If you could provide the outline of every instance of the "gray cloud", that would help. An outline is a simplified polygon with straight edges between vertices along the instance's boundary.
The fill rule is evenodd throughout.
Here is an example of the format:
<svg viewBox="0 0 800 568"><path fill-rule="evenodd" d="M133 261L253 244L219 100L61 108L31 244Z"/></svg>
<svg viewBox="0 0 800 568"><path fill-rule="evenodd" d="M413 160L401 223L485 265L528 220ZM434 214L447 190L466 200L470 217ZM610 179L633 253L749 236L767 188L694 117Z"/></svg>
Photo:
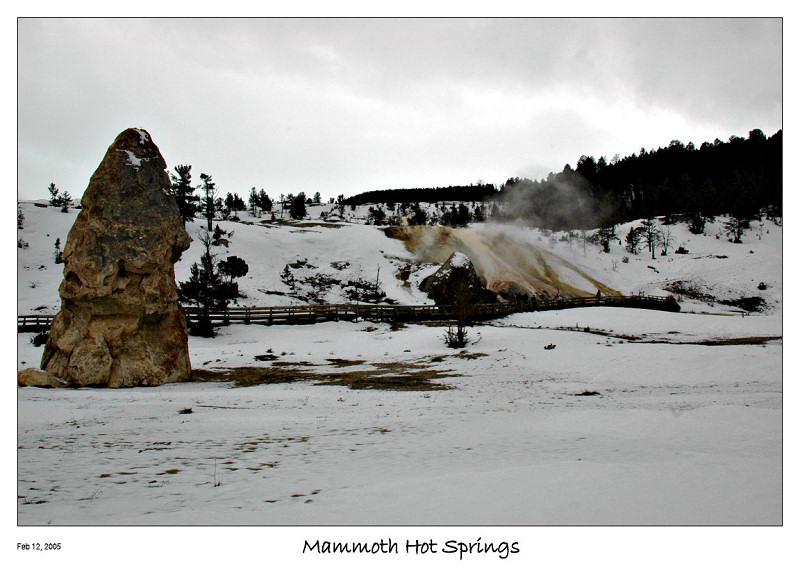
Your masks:
<svg viewBox="0 0 800 568"><path fill-rule="evenodd" d="M513 175L543 176L586 154L613 156L669 143L671 139L700 142L760 128L770 135L781 126L781 21L776 19L255 19L20 19L18 29L19 197L44 197L50 181L80 195L109 143L128 126L147 127L170 165L191 163L194 171L211 173L223 191L247 192L253 185L272 194L321 191L326 197L388 187L468 183L481 179L498 183Z"/></svg>

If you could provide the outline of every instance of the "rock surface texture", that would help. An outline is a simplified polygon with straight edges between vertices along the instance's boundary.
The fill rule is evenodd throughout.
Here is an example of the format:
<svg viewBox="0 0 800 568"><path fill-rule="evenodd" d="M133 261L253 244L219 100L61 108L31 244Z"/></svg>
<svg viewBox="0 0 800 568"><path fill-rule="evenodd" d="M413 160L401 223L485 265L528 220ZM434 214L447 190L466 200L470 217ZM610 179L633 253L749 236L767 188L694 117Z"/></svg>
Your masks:
<svg viewBox="0 0 800 568"><path fill-rule="evenodd" d="M440 268L432 275L424 279L420 284L420 289L428 294L430 298L434 300L437 305L449 305L491 303L497 301L496 295L487 290L477 273L473 264L467 256L459 252L454 252Z"/></svg>
<svg viewBox="0 0 800 568"><path fill-rule="evenodd" d="M186 319L177 301L174 264L189 246L190 239L183 226L176 201L168 192L171 184L164 159L146 131L139 129L127 129L118 136L93 175L81 201L82 209L69 233L64 250L64 279L59 289L62 305L53 322L41 363L42 369L73 386L133 387L188 380L190 373Z"/></svg>

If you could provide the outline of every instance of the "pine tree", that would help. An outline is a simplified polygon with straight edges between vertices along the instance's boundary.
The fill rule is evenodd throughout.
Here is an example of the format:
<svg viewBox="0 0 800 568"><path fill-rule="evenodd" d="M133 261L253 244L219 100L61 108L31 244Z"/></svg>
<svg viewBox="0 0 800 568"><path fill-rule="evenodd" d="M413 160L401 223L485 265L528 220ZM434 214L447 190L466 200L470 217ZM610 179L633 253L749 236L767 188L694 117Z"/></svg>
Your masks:
<svg viewBox="0 0 800 568"><path fill-rule="evenodd" d="M639 246L642 240L642 234L643 230L642 227L631 227L625 239L626 243L626 250L633 254L638 254Z"/></svg>
<svg viewBox="0 0 800 568"><path fill-rule="evenodd" d="M259 207L259 202L258 195L255 188L256 187L252 187L248 199L248 203L251 209L251 212L253 217L257 216L257 212Z"/></svg>
<svg viewBox="0 0 800 568"><path fill-rule="evenodd" d="M656 222L654 217L648 217L641 222L641 230L642 239L648 244L648 249L651 253L653 259L655 259L655 251L659 243L660 236L657 229Z"/></svg>
<svg viewBox="0 0 800 568"><path fill-rule="evenodd" d="M706 218L699 210L690 214L688 226L691 233L696 235L703 234L704 232L706 222Z"/></svg>
<svg viewBox="0 0 800 568"><path fill-rule="evenodd" d="M185 227L186 222L193 219L198 210L198 203L200 198L194 194L195 188L191 183L191 165L178 165L174 168L176 172L170 174L172 184L170 192L177 202L182 221Z"/></svg>
<svg viewBox="0 0 800 568"><path fill-rule="evenodd" d="M248 270L247 262L233 255L225 261L217 261L217 256L213 249L218 246L227 246L227 241L221 237L227 233L218 228L213 234L206 231L198 237L204 248L199 264L195 263L191 266L189 280L178 284L178 297L181 302L195 307L198 311L198 318L190 327L190 332L195 335L210 337L215 334L210 318L211 312L227 309L229 303L239 297L238 284L233 280L246 274Z"/></svg>
<svg viewBox="0 0 800 568"><path fill-rule="evenodd" d="M212 232L213 221L219 205L219 201L217 197L217 190L211 176L202 172L200 176L203 181L203 185L202 188L205 196L202 204L203 210L203 215L207 222L207 228L208 232Z"/></svg>
<svg viewBox="0 0 800 568"><path fill-rule="evenodd" d="M616 237L615 230L615 225L611 224L603 227L599 229L598 234L599 241L602 246L605 253L610 253L610 246L611 240Z"/></svg>
<svg viewBox="0 0 800 568"><path fill-rule="evenodd" d="M730 242L738 244L742 244L741 237L743 236L745 229L750 228L750 220L744 216L731 215L724 224L724 228Z"/></svg>
<svg viewBox="0 0 800 568"><path fill-rule="evenodd" d="M264 211L271 211L273 203L264 189L261 189L258 195L258 199L259 207Z"/></svg>
<svg viewBox="0 0 800 568"><path fill-rule="evenodd" d="M234 284L233 280L244 276L249 272L249 267L245 261L239 257L235 256L228 256L227 259L219 262L218 267L219 272L223 277L227 278L227 283Z"/></svg>
<svg viewBox="0 0 800 568"><path fill-rule="evenodd" d="M50 194L50 198L49 205L57 207L61 205L60 190L56 187L54 183L50 182L52 183L48 186L48 190Z"/></svg>
<svg viewBox="0 0 800 568"><path fill-rule="evenodd" d="M307 214L306 207L306 199L305 194L302 192L295 197L291 197L290 204L290 216L294 219L300 220L304 218Z"/></svg>
<svg viewBox="0 0 800 568"><path fill-rule="evenodd" d="M68 191L64 191L61 197L61 212L66 213L68 212L73 200L71 196Z"/></svg>
<svg viewBox="0 0 800 568"><path fill-rule="evenodd" d="M61 264L64 262L63 257L63 253L61 247L60 238L57 238L54 245L55 251L54 258L55 264Z"/></svg>

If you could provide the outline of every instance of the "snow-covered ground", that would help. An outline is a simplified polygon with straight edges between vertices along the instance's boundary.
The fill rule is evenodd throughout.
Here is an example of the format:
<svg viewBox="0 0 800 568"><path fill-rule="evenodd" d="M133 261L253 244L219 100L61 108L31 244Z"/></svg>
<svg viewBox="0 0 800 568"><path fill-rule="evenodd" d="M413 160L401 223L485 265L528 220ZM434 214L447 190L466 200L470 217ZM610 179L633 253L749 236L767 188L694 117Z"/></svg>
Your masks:
<svg viewBox="0 0 800 568"><path fill-rule="evenodd" d="M304 380L240 387L230 382L174 384L156 388L55 390L18 388L18 521L21 525L212 524L300 525L779 524L783 522L782 230L768 221L747 232L741 245L716 237L722 223L710 225L705 236L692 236L683 225L674 225L674 237L690 254L630 255L616 242L608 255L595 246L545 237L540 231L515 227L491 228L549 249L618 292L668 294L667 284L680 280L700 292L725 300L760 295L767 308L744 317L737 308L707 301L683 299L681 313L605 308L589 308L516 315L470 328L471 345L462 352L445 348L442 327L337 321L308 326L229 326L212 339L190 338L191 361L195 370L246 367L293 370ZM241 284L248 305L294 303L279 277L285 265L302 259L322 272L379 280L387 296L403 304L428 301L412 284L436 267L417 264L410 288L393 275L403 265L418 262L400 241L389 239L377 228L353 223L334 228L318 224L262 226L255 224L219 223L235 232L229 252L247 260L251 271ZM19 235L30 244L18 254L18 313L56 313L61 269L52 263L53 241L60 236L62 245L75 214L23 204L26 220ZM428 390L353 389L345 384L317 384L363 371L379 382L381 372L412 378L436 376L430 383L451 388ZM38 365L42 350L30 344L31 334L18 334L18 369ZM196 240L177 267L179 281L200 251Z"/></svg>

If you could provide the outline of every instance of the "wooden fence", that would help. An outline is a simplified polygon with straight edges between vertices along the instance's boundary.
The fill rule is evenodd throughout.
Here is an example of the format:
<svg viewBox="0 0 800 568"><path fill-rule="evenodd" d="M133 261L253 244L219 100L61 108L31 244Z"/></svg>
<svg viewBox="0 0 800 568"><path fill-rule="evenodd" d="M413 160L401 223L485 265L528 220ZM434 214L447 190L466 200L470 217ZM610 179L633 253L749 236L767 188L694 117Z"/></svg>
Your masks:
<svg viewBox="0 0 800 568"><path fill-rule="evenodd" d="M325 321L351 321L359 319L382 322L444 321L456 319L455 306L423 305L419 306L354 304L335 304L270 307L230 307L226 310L212 312L208 315L213 326L236 324L307 324ZM594 306L629 307L679 312L680 308L676 299L639 295L627 296L615 296L564 298L549 300L512 302L475 305L471 318L476 321L493 319L519 312L542 311ZM18 331L49 331L54 315L18 315ZM185 312L190 322L197 321L201 312L195 308L188 307Z"/></svg>

